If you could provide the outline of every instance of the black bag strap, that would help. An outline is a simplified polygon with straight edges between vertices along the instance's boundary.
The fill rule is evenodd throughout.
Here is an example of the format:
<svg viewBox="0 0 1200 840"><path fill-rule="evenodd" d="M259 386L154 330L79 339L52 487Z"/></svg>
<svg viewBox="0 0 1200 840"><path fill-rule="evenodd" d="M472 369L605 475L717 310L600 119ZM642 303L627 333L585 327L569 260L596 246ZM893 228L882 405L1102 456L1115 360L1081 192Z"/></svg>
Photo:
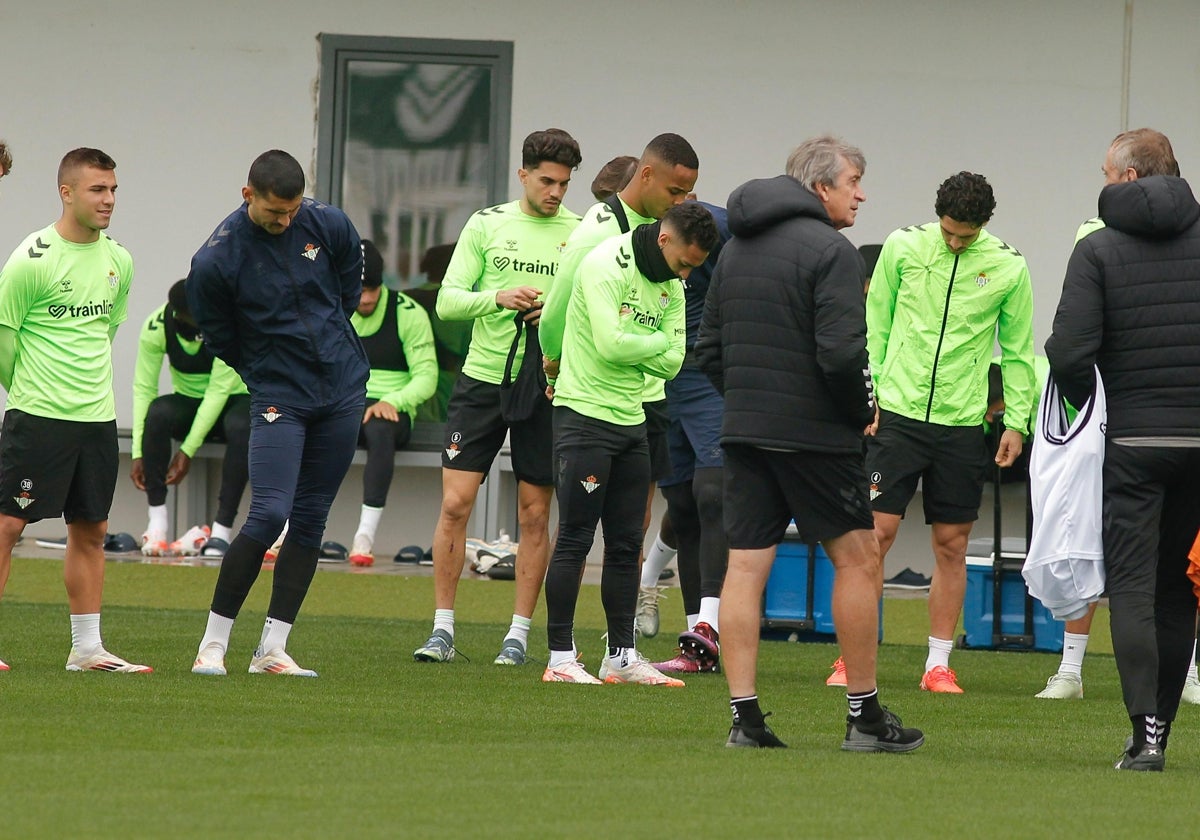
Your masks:
<svg viewBox="0 0 1200 840"><path fill-rule="evenodd" d="M616 218L622 233L628 233L631 228L624 207L616 193L615 193L606 198L603 202L612 212Z"/></svg>
<svg viewBox="0 0 1200 840"><path fill-rule="evenodd" d="M512 383L512 369L519 346L520 347L525 324L522 311L517 311L514 319L516 326L516 332L508 353L501 387L509 387Z"/></svg>

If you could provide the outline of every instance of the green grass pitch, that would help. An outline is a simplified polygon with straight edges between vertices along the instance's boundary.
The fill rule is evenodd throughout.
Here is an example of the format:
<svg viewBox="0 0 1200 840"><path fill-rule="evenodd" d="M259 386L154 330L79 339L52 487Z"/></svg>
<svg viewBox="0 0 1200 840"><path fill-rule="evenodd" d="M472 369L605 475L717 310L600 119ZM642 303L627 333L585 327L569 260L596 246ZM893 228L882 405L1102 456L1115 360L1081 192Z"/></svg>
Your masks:
<svg viewBox="0 0 1200 840"><path fill-rule="evenodd" d="M726 686L720 675L692 676L683 690L542 684L539 664L511 670L491 665L511 612L511 584L465 579L459 592L457 644L472 660L435 665L413 663L411 653L430 629L431 579L347 574L319 574L288 647L300 662L322 674L316 681L245 673L260 632L270 576L264 572L234 632L227 678L200 678L189 673L216 574L212 568L109 564L103 630L110 650L156 668L152 676L64 672L69 632L59 561L17 559L0 613L0 654L14 669L0 675L0 837L576 837L663 838L930 837L1191 836L1195 829L1194 793L1200 770L1196 707L1181 709L1163 774L1120 774L1111 768L1128 729L1102 610L1084 670L1087 698L1082 702L1034 700L1059 658L1052 654L955 651L951 661L967 694L935 697L916 688L925 655L925 601L888 598L878 680L884 703L927 734L925 747L904 756L842 753L844 694L823 684L837 650L829 644L763 643L758 690L787 751L725 750L729 721ZM601 652L602 617L597 586L583 587L576 637L593 671ZM677 589L664 604L663 633L641 645L651 659L667 658L683 621ZM534 653L544 652L544 612L538 612L532 637Z"/></svg>

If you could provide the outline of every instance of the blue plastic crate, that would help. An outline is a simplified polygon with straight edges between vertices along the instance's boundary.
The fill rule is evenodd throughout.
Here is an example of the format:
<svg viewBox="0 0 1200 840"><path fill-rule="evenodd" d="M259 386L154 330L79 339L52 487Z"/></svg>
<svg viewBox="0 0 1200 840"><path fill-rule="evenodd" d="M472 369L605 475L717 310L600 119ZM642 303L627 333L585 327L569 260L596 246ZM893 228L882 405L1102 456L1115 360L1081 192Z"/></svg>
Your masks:
<svg viewBox="0 0 1200 840"><path fill-rule="evenodd" d="M1032 646L1016 640L1025 634L1025 606L1027 589L1019 568L1024 558L1024 541L1006 538L1000 549L1008 567L1002 574L1000 633L1005 639L994 639L994 575L992 558L994 552L991 540L971 540L966 558L967 584L963 607L964 643L969 648L1010 650L1032 650L1061 653L1063 646L1064 623L1058 620L1036 599L1032 599L1033 633Z"/></svg>
<svg viewBox="0 0 1200 840"><path fill-rule="evenodd" d="M811 615L808 608L809 562L809 546L795 537L788 536L778 547L775 560L764 591L762 623L763 632L786 631L796 632L800 638L807 634L836 637L831 604L834 578L834 568L831 560L819 544L814 547L813 566L813 593ZM880 637L882 641L882 599L880 600Z"/></svg>

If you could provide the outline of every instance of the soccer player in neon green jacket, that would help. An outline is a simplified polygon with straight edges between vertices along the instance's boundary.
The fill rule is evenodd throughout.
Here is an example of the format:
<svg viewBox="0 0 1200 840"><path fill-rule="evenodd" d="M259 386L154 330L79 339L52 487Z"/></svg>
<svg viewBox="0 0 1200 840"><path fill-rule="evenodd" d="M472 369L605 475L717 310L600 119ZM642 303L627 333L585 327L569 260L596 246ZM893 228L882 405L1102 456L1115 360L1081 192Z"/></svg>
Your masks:
<svg viewBox="0 0 1200 840"><path fill-rule="evenodd" d="M868 350L880 415L869 431L867 460L876 533L884 557L894 541L901 519L921 480L926 521L931 525L935 565L929 601L930 626L929 651L921 688L938 693L962 693L948 660L965 593L967 544L990 465L1009 466L1019 455L1029 431L1036 386L1033 363L1032 290L1026 261L1017 250L984 229L996 206L991 187L983 176L962 171L941 184L935 204L936 221L898 229L886 239L872 277L866 304ZM988 371L995 343L999 343L1006 401L1005 427L998 450L990 460L981 426L988 407Z"/></svg>
<svg viewBox="0 0 1200 840"><path fill-rule="evenodd" d="M602 242L582 262L568 309L560 374L555 391L555 470L560 530L546 579L547 623L550 657L544 682L598 683L578 662L573 635L573 620L582 569L599 521L604 525L605 558L601 588L608 626L608 649L599 672L605 681L680 686L682 682L658 672L636 653L633 622L638 593L642 511L651 481L642 388L646 374L665 380L675 377L683 361L686 339L684 288L679 280L703 262L720 237L709 211L692 201L672 208L660 222Z"/></svg>

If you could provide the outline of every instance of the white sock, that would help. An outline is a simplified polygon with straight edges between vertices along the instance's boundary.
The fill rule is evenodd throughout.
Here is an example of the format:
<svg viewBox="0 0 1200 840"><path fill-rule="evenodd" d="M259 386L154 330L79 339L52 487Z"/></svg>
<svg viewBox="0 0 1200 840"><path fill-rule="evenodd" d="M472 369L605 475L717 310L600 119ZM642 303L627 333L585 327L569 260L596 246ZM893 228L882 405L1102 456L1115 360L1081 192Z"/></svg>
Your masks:
<svg viewBox="0 0 1200 840"><path fill-rule="evenodd" d="M548 667L555 668L577 659L575 650L567 651L559 651L551 650L549 654Z"/></svg>
<svg viewBox="0 0 1200 840"><path fill-rule="evenodd" d="M265 621L259 647L264 653L277 649L285 651L288 638L293 624L269 617Z"/></svg>
<svg viewBox="0 0 1200 840"><path fill-rule="evenodd" d="M641 586L646 587L657 585L660 574L666 566L677 555L677 549L671 548L663 542L660 534L656 536L653 546L645 555L642 569Z"/></svg>
<svg viewBox="0 0 1200 840"><path fill-rule="evenodd" d="M153 533L161 534L165 536L168 530L168 515L167 506L165 504L157 506L148 506L148 522L147 531Z"/></svg>
<svg viewBox="0 0 1200 840"><path fill-rule="evenodd" d="M78 654L85 655L94 652L102 647L100 632L100 613L90 614L72 614L70 618L72 635L72 648Z"/></svg>
<svg viewBox="0 0 1200 840"><path fill-rule="evenodd" d="M609 655L609 659L610 667L619 669L628 667L638 659L636 648L629 648L617 648L615 654Z"/></svg>
<svg viewBox="0 0 1200 840"><path fill-rule="evenodd" d="M709 624L713 630L719 633L719 626L718 617L720 601L720 597L701 597L700 612L698 618L698 622L704 622Z"/></svg>
<svg viewBox="0 0 1200 840"><path fill-rule="evenodd" d="M453 639L454 631L454 609L437 609L435 611L433 627L434 631L441 630L445 630Z"/></svg>
<svg viewBox="0 0 1200 840"><path fill-rule="evenodd" d="M931 636L928 639L928 652L925 670L927 672L939 666L948 668L948 661L950 653L953 647L953 640L941 640Z"/></svg>
<svg viewBox="0 0 1200 840"><path fill-rule="evenodd" d="M376 536L377 528L381 519L383 508L370 507L364 504L361 508L360 520L356 534L365 535L373 545Z"/></svg>
<svg viewBox="0 0 1200 840"><path fill-rule="evenodd" d="M513 613L512 622L505 636L505 639L513 639L519 641L523 647L527 648L529 631L532 623L531 618L523 617Z"/></svg>
<svg viewBox="0 0 1200 840"><path fill-rule="evenodd" d="M688 614L686 618L687 630L692 631L699 620L699 614Z"/></svg>
<svg viewBox="0 0 1200 840"><path fill-rule="evenodd" d="M200 650L212 642L219 645L223 651L227 651L234 619L222 616L210 611L205 632L200 644Z"/></svg>
<svg viewBox="0 0 1200 840"><path fill-rule="evenodd" d="M1194 642L1192 657L1187 676L1189 680L1195 681L1199 679L1198 675L1196 657L1196 643Z"/></svg>
<svg viewBox="0 0 1200 840"><path fill-rule="evenodd" d="M210 538L219 539L223 540L227 542L231 542L233 537L233 531L231 526L224 525L214 520L210 530Z"/></svg>
<svg viewBox="0 0 1200 840"><path fill-rule="evenodd" d="M1064 635L1064 647L1062 659L1059 669L1059 673L1068 673L1081 676L1082 665L1089 638L1088 634L1075 634L1067 632Z"/></svg>

